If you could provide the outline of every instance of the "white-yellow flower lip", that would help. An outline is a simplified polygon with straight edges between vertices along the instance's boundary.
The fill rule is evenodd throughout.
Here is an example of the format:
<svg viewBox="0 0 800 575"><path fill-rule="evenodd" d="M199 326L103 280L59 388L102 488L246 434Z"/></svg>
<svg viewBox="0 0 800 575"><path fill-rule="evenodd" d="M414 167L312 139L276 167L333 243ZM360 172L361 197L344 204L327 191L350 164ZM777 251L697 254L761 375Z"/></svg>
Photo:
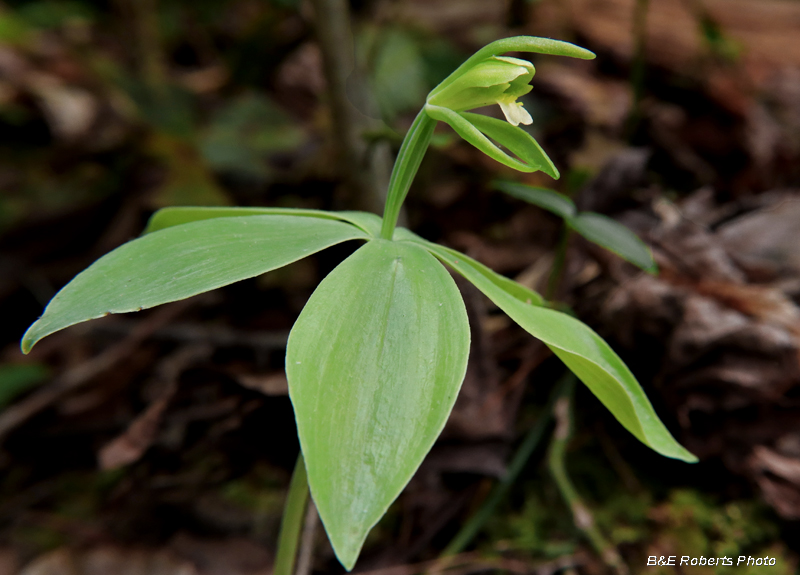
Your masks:
<svg viewBox="0 0 800 575"><path fill-rule="evenodd" d="M507 121L512 125L517 126L520 124L528 125L532 124L532 118L528 111L524 109L522 102L512 101L506 102L500 101L498 103Z"/></svg>

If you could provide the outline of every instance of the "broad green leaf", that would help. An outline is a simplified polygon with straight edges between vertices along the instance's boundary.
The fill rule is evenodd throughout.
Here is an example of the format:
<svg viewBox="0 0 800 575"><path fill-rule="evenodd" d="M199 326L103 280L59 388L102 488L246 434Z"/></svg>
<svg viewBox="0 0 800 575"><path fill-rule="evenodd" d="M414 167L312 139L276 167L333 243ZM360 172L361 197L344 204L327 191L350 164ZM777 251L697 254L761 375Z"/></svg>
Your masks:
<svg viewBox="0 0 800 575"><path fill-rule="evenodd" d="M641 441L662 455L689 462L697 461L696 457L678 444L658 417L641 387L629 369L603 339L582 322L558 311L525 303L470 266L461 265L464 256L426 241L419 240L431 253L463 275L530 334L544 342L583 382L613 414L622 425Z"/></svg>
<svg viewBox="0 0 800 575"><path fill-rule="evenodd" d="M38 340L54 332L77 323L115 313L137 311L165 303L179 300L276 269L328 247L352 239L368 239L366 234L346 223L315 218L268 215L256 215L244 217L226 217L193 222L164 229L128 242L101 258L77 276L52 299L41 318L29 328L22 340L22 349L26 354Z"/></svg>
<svg viewBox="0 0 800 575"><path fill-rule="evenodd" d="M451 126L462 138L493 159L507 166L522 172L533 172L540 168L531 165L512 157L504 152L484 135L474 124L467 120L464 113L457 113L452 110L426 103L424 110L431 118L444 122Z"/></svg>
<svg viewBox="0 0 800 575"><path fill-rule="evenodd" d="M496 181L493 185L497 189L513 197L527 202L549 211L565 219L571 218L575 215L576 211L575 205L569 197L549 189L543 188L507 181Z"/></svg>
<svg viewBox="0 0 800 575"><path fill-rule="evenodd" d="M373 240L358 250L326 277L311 297L291 331L287 347L286 370L311 492L337 557L348 570L352 568L369 531L382 516L413 475L444 426L465 376L470 336L465 307L455 283L443 266L420 246L402 241Z"/></svg>
<svg viewBox="0 0 800 575"><path fill-rule="evenodd" d="M260 207L167 207L156 212L150 219L143 234L147 234L170 227L196 221L225 217L232 217L262 215L301 216L337 221L345 221L359 228L371 236L377 237L380 231L381 221L379 216L366 212L349 211L333 212L318 210L290 208Z"/></svg>
<svg viewBox="0 0 800 575"><path fill-rule="evenodd" d="M479 114L467 112L460 112L463 117L491 139L504 146L530 166L536 170L540 170L555 179L560 177L559 171L535 139L527 132L518 126L514 126L506 121Z"/></svg>
<svg viewBox="0 0 800 575"><path fill-rule="evenodd" d="M650 273L657 273L657 268L650 250L639 237L626 227L610 218L593 212L584 212L567 221L570 227L587 239L611 251L624 259Z"/></svg>

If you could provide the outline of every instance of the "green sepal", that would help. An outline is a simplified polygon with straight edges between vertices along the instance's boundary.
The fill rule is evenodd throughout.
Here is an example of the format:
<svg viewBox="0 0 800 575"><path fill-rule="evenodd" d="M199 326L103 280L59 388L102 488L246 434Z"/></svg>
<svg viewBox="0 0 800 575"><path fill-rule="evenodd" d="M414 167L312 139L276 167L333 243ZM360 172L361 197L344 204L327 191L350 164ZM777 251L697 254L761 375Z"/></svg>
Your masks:
<svg viewBox="0 0 800 575"><path fill-rule="evenodd" d="M559 177L558 170L533 137L521 128L491 117L465 112L456 112L447 108L426 104L425 111L432 118L447 123L465 140L493 159L515 170L528 173L540 170L555 178ZM514 158L500 149L488 138L491 138L517 155L520 159Z"/></svg>
<svg viewBox="0 0 800 575"><path fill-rule="evenodd" d="M426 101L430 104L458 111L471 109L491 104L507 99L514 100L530 91L529 83L534 75L535 69L529 62L514 58L492 57L478 63L456 79L444 89L430 95Z"/></svg>
<svg viewBox="0 0 800 575"><path fill-rule="evenodd" d="M463 63L430 93L429 100L447 88L470 69L483 60L509 52L528 52L571 57L583 59L595 59L595 53L570 43L546 38L527 36L516 36L495 41L476 52Z"/></svg>
<svg viewBox="0 0 800 575"><path fill-rule="evenodd" d="M535 170L540 170L556 180L560 177L559 171L549 157L534 138L522 128L510 124L506 121L483 115L466 112L460 114L487 136L507 148Z"/></svg>

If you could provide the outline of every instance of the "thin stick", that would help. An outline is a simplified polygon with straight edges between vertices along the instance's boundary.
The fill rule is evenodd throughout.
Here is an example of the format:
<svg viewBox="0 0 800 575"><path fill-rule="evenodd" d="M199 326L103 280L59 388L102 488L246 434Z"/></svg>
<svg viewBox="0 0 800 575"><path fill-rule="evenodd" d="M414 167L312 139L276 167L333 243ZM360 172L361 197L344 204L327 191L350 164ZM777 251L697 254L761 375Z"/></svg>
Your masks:
<svg viewBox="0 0 800 575"><path fill-rule="evenodd" d="M313 500L309 500L306 513L297 563L295 575L310 575L312 570L314 551L314 546L318 523L318 515L316 507Z"/></svg>
<svg viewBox="0 0 800 575"><path fill-rule="evenodd" d="M647 16L649 9L649 0L636 0L634 11L632 35L634 42L634 51L631 65L630 82L633 94L633 102L630 116L628 120L628 133L632 136L641 118L641 105L644 95L644 90L646 67Z"/></svg>
<svg viewBox="0 0 800 575"><path fill-rule="evenodd" d="M550 423L553 409L556 400L562 393L563 389L567 382L567 377L561 377L550 396L541 415L533 428L529 431L517 450L504 477L498 482L480 508L467 522L456 535L439 557L451 557L459 553L469 545L495 511L496 507L503 499L510 488L524 469L530 457L540 443Z"/></svg>
<svg viewBox="0 0 800 575"><path fill-rule="evenodd" d="M350 28L350 16L349 5L346 0L310 0L314 10L314 21L317 38L321 49L324 75L326 79L333 131L337 143L336 147L347 183L355 195L354 208L379 213L384 201L383 194L386 188L386 174L376 174L377 167L370 162L366 143L362 135L368 126L368 118L358 112L347 96L347 79L355 69L355 44Z"/></svg>
<svg viewBox="0 0 800 575"><path fill-rule="evenodd" d="M302 454L300 453L293 473L282 518L273 575L293 575L298 545L309 494L307 475Z"/></svg>
<svg viewBox="0 0 800 575"><path fill-rule="evenodd" d="M556 421L556 427L551 444L548 459L549 469L555 483L565 501L571 509L575 525L583 532L596 552L600 555L604 562L618 575L628 575L629 571L615 547L604 538L595 524L593 516L579 496L566 471L565 460L566 448L571 437L572 431L571 403L577 377L570 373L561 395L557 400L554 410Z"/></svg>

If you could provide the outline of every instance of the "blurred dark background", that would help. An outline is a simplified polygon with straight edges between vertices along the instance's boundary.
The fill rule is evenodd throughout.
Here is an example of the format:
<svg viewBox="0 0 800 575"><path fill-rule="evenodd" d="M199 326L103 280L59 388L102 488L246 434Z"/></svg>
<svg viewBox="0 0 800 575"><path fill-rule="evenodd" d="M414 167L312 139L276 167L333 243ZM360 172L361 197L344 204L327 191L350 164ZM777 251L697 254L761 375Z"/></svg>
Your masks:
<svg viewBox="0 0 800 575"><path fill-rule="evenodd" d="M537 72L525 105L535 119L530 129L563 173L560 180L507 170L440 127L406 204L405 224L426 238L452 246L530 287L545 291L562 230L558 218L491 189L492 180L504 177L571 195L582 209L604 213L626 224L651 246L662 273L654 278L580 238L570 238L556 296L608 340L631 367L672 433L702 460L694 467L658 457L622 429L590 393L579 386L574 397L574 432L565 453L566 469L601 540L571 513L547 467L549 432L459 562L437 567L452 573L796 573L800 543L800 44L800 2L781 0L355 0L348 5L330 0L3 0L0 8L0 574L253 575L270 573L285 492L298 447L283 368L287 332L316 284L356 246L344 245L264 276L162 308L81 324L43 340L28 357L19 353L18 340L58 289L100 256L139 234L155 209L171 205L272 206L380 211L393 158L426 93L473 51L496 38L527 33L573 41L598 53L594 62L532 56ZM471 317L473 345L464 389L443 436L408 487L370 536L355 570L401 575L424 572L486 499L526 433L546 414L545 401L564 368L470 286L460 284ZM773 556L773 567L647 567L652 556ZM302 573L343 572L318 525Z"/></svg>

